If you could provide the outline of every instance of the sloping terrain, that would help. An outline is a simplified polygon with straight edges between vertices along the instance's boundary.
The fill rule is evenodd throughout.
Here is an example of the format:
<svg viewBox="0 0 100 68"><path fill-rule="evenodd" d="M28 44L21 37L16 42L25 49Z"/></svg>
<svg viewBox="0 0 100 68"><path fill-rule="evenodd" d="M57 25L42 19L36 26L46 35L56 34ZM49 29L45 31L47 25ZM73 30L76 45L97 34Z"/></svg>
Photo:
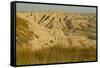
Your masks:
<svg viewBox="0 0 100 68"><path fill-rule="evenodd" d="M52 11L47 11L49 12L17 12L16 23L16 38L17 44L16 48L17 54L16 52L17 58L17 64L36 64L51 63L68 62L86 61L92 61L96 60L96 18L95 14L86 14L68 13Z"/></svg>

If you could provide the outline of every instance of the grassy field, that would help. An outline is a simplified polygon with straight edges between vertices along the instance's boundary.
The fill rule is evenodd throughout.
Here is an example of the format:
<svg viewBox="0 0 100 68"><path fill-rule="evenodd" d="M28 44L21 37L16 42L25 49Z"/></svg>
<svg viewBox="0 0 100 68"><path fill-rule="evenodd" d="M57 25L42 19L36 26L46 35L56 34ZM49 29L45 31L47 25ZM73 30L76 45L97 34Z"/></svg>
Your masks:
<svg viewBox="0 0 100 68"><path fill-rule="evenodd" d="M54 63L69 62L73 62L88 61L95 61L96 59L96 49L82 48L84 49L74 48L64 48L57 46L53 46L53 47L42 49L41 49L37 51L31 51L31 49L30 48L19 50L17 52L17 59L16 57L17 62L16 60L17 65L23 64L21 65L28 64L39 64Z"/></svg>

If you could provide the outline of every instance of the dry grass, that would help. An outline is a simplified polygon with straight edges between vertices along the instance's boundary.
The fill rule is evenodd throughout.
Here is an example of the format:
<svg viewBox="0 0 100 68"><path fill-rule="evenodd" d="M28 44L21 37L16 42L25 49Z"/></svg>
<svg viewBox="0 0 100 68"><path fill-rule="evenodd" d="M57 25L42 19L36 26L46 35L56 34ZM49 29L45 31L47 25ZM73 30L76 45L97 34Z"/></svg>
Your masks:
<svg viewBox="0 0 100 68"><path fill-rule="evenodd" d="M31 51L33 50L26 48L28 49L22 49L21 51L17 51L17 59L16 57L17 63L16 61L17 65L32 64L39 64L54 63L69 62L73 62L88 61L95 61L96 59L96 50L95 49L83 48L84 49L76 48L63 48L56 45L56 46L51 47L49 48L41 49L37 51Z"/></svg>

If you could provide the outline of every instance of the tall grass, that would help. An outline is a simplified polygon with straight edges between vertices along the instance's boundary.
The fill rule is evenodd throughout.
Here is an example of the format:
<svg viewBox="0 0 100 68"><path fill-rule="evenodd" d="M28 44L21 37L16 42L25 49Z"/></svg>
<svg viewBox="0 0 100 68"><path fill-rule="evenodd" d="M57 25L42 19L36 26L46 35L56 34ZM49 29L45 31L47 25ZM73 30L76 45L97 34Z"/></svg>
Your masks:
<svg viewBox="0 0 100 68"><path fill-rule="evenodd" d="M32 49L23 49L19 51L17 51L17 59L16 57L17 63L16 61L17 65L21 65L20 64L22 65L27 64L41 64L54 63L69 62L73 62L88 61L95 61L96 59L96 49L94 48L82 48L82 49L73 47L71 48L66 48L55 45L55 46L47 48L42 49L35 51L30 50Z"/></svg>

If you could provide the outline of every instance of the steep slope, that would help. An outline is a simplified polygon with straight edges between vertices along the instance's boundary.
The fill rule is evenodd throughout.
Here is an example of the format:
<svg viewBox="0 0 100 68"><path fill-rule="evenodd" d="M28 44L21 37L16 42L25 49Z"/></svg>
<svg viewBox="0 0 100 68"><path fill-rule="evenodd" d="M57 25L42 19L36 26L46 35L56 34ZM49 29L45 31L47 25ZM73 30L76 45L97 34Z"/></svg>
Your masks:
<svg viewBox="0 0 100 68"><path fill-rule="evenodd" d="M28 12L22 13L21 12L17 13L18 16L23 19L26 20L31 23L30 27L31 31L32 31L40 37L38 38L36 43L36 41L32 41L32 44L35 44L40 46L40 45L42 46L43 44L43 47L46 47L45 44L48 44L48 46L52 46L52 43L51 45L49 41L51 41L49 40L53 41L53 45L60 44L65 47L70 47L70 44L73 48L73 46L78 47L79 47L83 48L84 46L79 42L84 42L85 40L86 44L84 43L86 47L90 47L95 48L96 44L96 24L95 15L91 14L67 14L63 12L59 12L49 11L47 12L30 12L32 13ZM92 18L92 20L94 21L90 22ZM71 41L71 45L70 43L69 41ZM43 41L38 40L40 39ZM89 42L94 41L91 43ZM38 44L36 44L37 42ZM75 43L77 44L74 44Z"/></svg>

